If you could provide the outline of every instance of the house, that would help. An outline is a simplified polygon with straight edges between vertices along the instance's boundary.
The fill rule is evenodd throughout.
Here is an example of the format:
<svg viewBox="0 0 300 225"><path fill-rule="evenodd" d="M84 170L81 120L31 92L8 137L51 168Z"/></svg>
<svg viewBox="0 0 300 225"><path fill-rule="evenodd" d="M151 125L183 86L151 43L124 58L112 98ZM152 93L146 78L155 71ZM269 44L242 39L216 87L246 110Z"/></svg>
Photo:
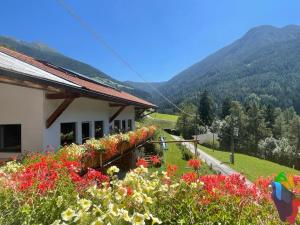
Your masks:
<svg viewBox="0 0 300 225"><path fill-rule="evenodd" d="M103 84L77 73L25 55L0 46L0 158L6 158L14 156L27 150L34 151L39 151L47 149L51 146L56 149L62 145L74 142L79 144L83 143L86 139L94 137L99 138L110 133L111 129L128 130L135 129L135 114L151 108L157 107L151 103L120 90Z"/></svg>

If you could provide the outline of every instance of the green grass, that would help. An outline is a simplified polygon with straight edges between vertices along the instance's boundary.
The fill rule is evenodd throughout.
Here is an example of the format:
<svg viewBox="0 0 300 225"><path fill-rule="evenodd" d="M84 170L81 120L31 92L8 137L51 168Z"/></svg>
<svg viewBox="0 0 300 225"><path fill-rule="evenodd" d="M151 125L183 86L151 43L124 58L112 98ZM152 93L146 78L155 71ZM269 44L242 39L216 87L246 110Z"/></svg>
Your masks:
<svg viewBox="0 0 300 225"><path fill-rule="evenodd" d="M235 156L235 164L233 165L229 164L229 152L226 152L217 150L213 151L212 149L202 146L200 146L201 150L202 150L208 154L225 163L231 167L245 176L250 180L252 181L256 180L259 176L267 176L275 174L277 174L280 172L284 172L288 174L295 174L300 175L300 171L284 166L265 160L250 156L244 154L236 153Z"/></svg>
<svg viewBox="0 0 300 225"><path fill-rule="evenodd" d="M181 151L175 143L171 143L169 144L168 145L168 150L164 151L164 161L163 165L159 168L153 168L155 167L150 168L150 171L156 171L156 170L160 171L165 170L166 172L166 168L168 164L177 165L177 167L176 176L179 177L184 173L189 171L193 171L187 166L187 161L185 161L182 157ZM204 163L202 163L201 174L211 174L214 172ZM162 132L158 135L166 137L166 140L175 140L168 133L161 131Z"/></svg>
<svg viewBox="0 0 300 225"><path fill-rule="evenodd" d="M161 120L165 120L169 121L174 122L176 123L178 119L178 116L176 115L166 114L158 113L154 113L149 116L152 117L154 119Z"/></svg>
<svg viewBox="0 0 300 225"><path fill-rule="evenodd" d="M162 120L150 118L144 118L140 123L138 122L135 123L138 124L141 126L145 126L154 125L159 128L162 129L175 129L176 125L176 122L166 120Z"/></svg>

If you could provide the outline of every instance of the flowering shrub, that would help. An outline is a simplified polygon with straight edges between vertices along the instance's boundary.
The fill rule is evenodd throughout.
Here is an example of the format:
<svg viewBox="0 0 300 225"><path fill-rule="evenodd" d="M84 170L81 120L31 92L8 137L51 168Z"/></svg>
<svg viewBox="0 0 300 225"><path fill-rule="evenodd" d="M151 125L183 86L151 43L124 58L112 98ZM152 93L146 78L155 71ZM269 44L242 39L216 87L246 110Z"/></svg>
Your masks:
<svg viewBox="0 0 300 225"><path fill-rule="evenodd" d="M70 150L54 153L34 154L27 157L22 164L12 162L1 168L0 183L0 224L127 224L264 224L271 225L280 223L276 210L269 198L270 194L268 186L272 178L259 178L254 185L247 184L245 178L238 175L227 176L223 175L200 175L194 171L183 174L178 180L174 175L177 169L177 165L167 165L167 171L149 173L143 158L138 160L139 167L127 173L124 179L120 179L115 175L120 171L114 165L107 170L107 176L96 170L89 168L86 174L80 174L80 159ZM199 169L200 164L195 161L189 161L188 166ZM299 177L295 175L294 180L297 185L300 181Z"/></svg>
<svg viewBox="0 0 300 225"><path fill-rule="evenodd" d="M113 135L99 139L90 139L83 145L86 150L83 155L83 158L85 158L85 161L89 161L96 160L95 165L87 165L90 167L100 167L100 161L99 154L102 153L102 163L118 155L122 152L127 150L145 141L149 138L153 136L156 130L157 129L153 126L148 127L143 127L135 131L131 131L126 134L119 134Z"/></svg>

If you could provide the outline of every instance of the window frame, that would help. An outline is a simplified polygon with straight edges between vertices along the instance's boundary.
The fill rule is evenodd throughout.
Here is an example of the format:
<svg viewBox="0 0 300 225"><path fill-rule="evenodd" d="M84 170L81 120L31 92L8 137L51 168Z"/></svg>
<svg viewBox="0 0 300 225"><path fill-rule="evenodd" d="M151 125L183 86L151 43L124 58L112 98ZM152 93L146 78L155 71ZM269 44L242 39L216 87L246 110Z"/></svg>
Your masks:
<svg viewBox="0 0 300 225"><path fill-rule="evenodd" d="M124 131L128 130L127 129L126 119L125 121L125 119L121 121L121 129Z"/></svg>
<svg viewBox="0 0 300 225"><path fill-rule="evenodd" d="M133 129L133 120L132 119L128 119L127 122L127 127L129 131L132 131Z"/></svg>
<svg viewBox="0 0 300 225"><path fill-rule="evenodd" d="M94 134L94 138L97 139L104 137L104 121L102 120L98 120L94 121L94 128L93 132ZM102 124L102 135L101 135L98 137L97 138L96 131L96 124L97 122L101 122Z"/></svg>
<svg viewBox="0 0 300 225"><path fill-rule="evenodd" d="M79 141L76 139L78 139L77 135L78 131L77 128L78 130L78 126L77 122L61 122L60 125L60 145L63 146L64 146L64 143L62 143L61 135L62 133L62 125L65 124L74 124L74 132L73 137L74 139L72 143L69 144L75 143L75 144ZM68 142L67 145L69 145Z"/></svg>
<svg viewBox="0 0 300 225"><path fill-rule="evenodd" d="M84 121L82 122L81 123L81 142L82 144L86 142L86 140L91 139L92 137L92 133L93 133L92 129L92 125L91 121ZM83 124L87 124L89 125L89 129L88 130L89 134L87 138L86 137L84 141L83 132Z"/></svg>
<svg viewBox="0 0 300 225"><path fill-rule="evenodd" d="M4 147L2 148L0 145L0 153L22 153L22 124L0 124L0 127L7 126L19 126L20 132L20 139L19 144L20 142L20 148L18 149L16 149L8 151L6 149L6 152ZM1 136L1 131L0 134ZM3 145L4 146L4 142Z"/></svg>

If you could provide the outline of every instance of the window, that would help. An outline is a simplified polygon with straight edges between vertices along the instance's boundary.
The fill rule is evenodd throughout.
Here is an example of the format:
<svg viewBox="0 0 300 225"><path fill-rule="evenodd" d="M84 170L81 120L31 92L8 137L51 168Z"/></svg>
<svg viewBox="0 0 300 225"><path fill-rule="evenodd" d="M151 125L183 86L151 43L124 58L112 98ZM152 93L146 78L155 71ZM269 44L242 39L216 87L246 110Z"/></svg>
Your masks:
<svg viewBox="0 0 300 225"><path fill-rule="evenodd" d="M95 138L98 139L103 137L104 136L103 127L103 121L95 121Z"/></svg>
<svg viewBox="0 0 300 225"><path fill-rule="evenodd" d="M128 130L131 131L132 131L132 120L130 118L128 121Z"/></svg>
<svg viewBox="0 0 300 225"><path fill-rule="evenodd" d="M125 131L127 130L126 125L126 120L122 120L122 130Z"/></svg>
<svg viewBox="0 0 300 225"><path fill-rule="evenodd" d="M21 152L21 125L17 124L19 125L0 125L0 152Z"/></svg>
<svg viewBox="0 0 300 225"><path fill-rule="evenodd" d="M91 136L90 135L90 123L88 122L83 122L82 125L82 143L85 143L87 139L88 140Z"/></svg>
<svg viewBox="0 0 300 225"><path fill-rule="evenodd" d="M120 120L114 120L114 130L115 132L119 132L120 128Z"/></svg>
<svg viewBox="0 0 300 225"><path fill-rule="evenodd" d="M74 143L76 143L76 123L61 123L61 145L68 145Z"/></svg>

